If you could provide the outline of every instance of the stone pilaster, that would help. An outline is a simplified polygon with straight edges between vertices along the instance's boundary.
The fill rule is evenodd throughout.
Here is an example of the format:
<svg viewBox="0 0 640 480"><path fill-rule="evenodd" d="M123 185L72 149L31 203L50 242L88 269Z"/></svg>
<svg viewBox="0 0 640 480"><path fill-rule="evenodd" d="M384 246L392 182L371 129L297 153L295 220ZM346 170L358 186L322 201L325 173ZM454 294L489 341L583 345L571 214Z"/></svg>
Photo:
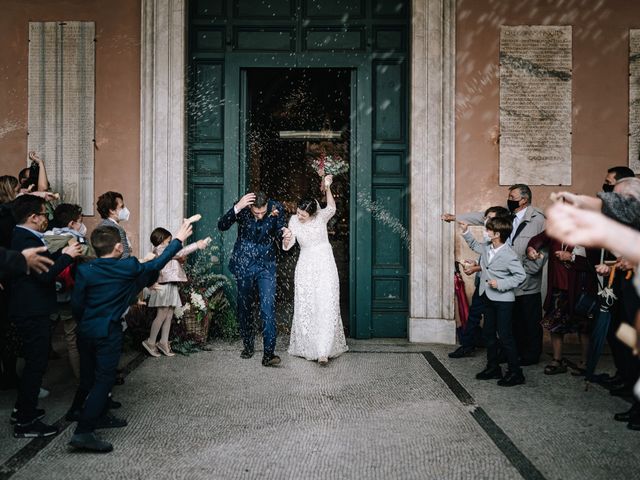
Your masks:
<svg viewBox="0 0 640 480"><path fill-rule="evenodd" d="M454 211L455 150L454 98L455 86L455 0L414 0L412 18L411 141L411 295L409 329L409 340L413 342L455 343L453 274L454 226L442 223L440 213Z"/></svg>
<svg viewBox="0 0 640 480"><path fill-rule="evenodd" d="M185 66L186 46L186 0L142 0L141 49L141 131L140 238L139 254L145 252L149 246L149 235L153 228L161 226L175 232L185 212L186 173L185 162L185 114L184 107L186 72Z"/></svg>

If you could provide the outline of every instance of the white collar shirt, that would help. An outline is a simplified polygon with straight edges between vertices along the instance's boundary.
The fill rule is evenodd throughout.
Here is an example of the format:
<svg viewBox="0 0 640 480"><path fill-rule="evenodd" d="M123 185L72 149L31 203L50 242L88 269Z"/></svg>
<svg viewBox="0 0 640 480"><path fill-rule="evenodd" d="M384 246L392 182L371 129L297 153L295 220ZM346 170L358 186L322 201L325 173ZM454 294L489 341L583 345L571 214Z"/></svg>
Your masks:
<svg viewBox="0 0 640 480"><path fill-rule="evenodd" d="M506 244L503 244L495 249L493 245L489 247L488 253L488 263L492 263L491 262L495 256Z"/></svg>

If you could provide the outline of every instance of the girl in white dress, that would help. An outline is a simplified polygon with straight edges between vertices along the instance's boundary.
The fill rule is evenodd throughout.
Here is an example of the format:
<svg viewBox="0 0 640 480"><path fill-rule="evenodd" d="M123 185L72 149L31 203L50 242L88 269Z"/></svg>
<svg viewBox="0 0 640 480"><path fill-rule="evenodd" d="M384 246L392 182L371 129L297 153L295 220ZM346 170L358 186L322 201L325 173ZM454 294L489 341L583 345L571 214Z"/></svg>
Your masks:
<svg viewBox="0 0 640 480"><path fill-rule="evenodd" d="M294 313L288 354L312 360L317 360L320 365L327 365L329 358L334 358L348 350L345 339L340 312L338 272L327 232L327 222L335 215L336 207L331 190L332 176L326 176L324 182L326 187L327 207L321 210L315 198L303 200L298 204L297 214L291 217L288 228L284 230L283 241L283 250L289 250L297 241L300 246L300 255L296 266L294 286Z"/></svg>

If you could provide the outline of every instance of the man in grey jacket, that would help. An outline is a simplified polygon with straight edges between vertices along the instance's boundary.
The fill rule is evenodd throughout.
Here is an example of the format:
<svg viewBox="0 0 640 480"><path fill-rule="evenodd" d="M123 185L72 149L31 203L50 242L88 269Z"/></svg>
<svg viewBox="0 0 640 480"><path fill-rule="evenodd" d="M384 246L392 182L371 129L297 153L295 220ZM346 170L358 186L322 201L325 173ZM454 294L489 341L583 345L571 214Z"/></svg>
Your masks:
<svg viewBox="0 0 640 480"><path fill-rule="evenodd" d="M532 196L531 188L524 184L517 184L509 187L507 205L513 216L513 231L507 242L518 256L524 268L526 275L526 279L515 291L515 303L513 311L513 331L522 366L530 365L538 363L542 350L543 331L540 323L542 316L542 300L541 295L542 273L546 258L531 260L527 257L526 252L529 241L545 229L545 217L542 211L531 206ZM449 222L457 220L472 225L483 225L484 220L483 211L457 215L445 214L442 219Z"/></svg>

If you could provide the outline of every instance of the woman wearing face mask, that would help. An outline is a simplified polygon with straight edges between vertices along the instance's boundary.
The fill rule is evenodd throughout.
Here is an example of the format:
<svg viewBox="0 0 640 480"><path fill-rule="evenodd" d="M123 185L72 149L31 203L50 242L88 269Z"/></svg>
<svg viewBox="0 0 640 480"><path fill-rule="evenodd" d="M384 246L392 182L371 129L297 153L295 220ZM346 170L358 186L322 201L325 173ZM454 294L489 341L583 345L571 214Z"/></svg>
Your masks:
<svg viewBox="0 0 640 480"><path fill-rule="evenodd" d="M131 248L129 240L125 231L120 224L129 220L130 212L125 206L122 194L114 191L109 191L99 196L97 203L97 209L103 220L97 225L102 226L115 226L118 230L120 234L122 244L124 248L124 252L121 258L123 259L131 256Z"/></svg>
<svg viewBox="0 0 640 480"><path fill-rule="evenodd" d="M327 207L319 210L317 201L312 198L301 200L298 205L297 214L291 217L288 228L283 231L283 249L288 250L297 242L300 246L300 255L295 269L294 294L294 312L288 354L312 360L317 360L320 365L326 365L330 358L334 358L348 350L345 339L340 310L338 273L327 231L327 223L336 213L336 205L331 191L332 175L324 178L327 200Z"/></svg>

